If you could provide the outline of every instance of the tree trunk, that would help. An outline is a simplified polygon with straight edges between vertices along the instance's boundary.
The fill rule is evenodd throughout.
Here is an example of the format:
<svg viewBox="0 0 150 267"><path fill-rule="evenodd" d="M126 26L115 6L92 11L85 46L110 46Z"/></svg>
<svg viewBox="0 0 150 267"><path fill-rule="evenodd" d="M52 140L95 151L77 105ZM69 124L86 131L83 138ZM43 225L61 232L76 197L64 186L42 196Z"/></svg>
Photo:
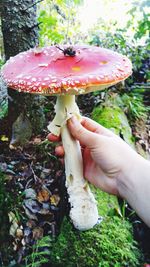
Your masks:
<svg viewBox="0 0 150 267"><path fill-rule="evenodd" d="M4 47L6 60L20 52L27 50L34 47L38 45L38 24L36 18L36 4L34 0L2 0L1 6L2 6L1 14L2 22L2 30L4 43ZM29 94L21 93L8 88L8 118L9 128L13 130L13 139L14 144L23 143L23 140L30 138L32 130L36 133L43 127L44 118L43 117L43 113L41 109L41 103L39 106L40 99L38 96L34 96ZM27 135L25 139L21 136L24 131L26 126L26 131ZM15 122L18 117L20 118L16 124ZM17 138L14 134L17 132ZM17 131L14 128L17 127Z"/></svg>

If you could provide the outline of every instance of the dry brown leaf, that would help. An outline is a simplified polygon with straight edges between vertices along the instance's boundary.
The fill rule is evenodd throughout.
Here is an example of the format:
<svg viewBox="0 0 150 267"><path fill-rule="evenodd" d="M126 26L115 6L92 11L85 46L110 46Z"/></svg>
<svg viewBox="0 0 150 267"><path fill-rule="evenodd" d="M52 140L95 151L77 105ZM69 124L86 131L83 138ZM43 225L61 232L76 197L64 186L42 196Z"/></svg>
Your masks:
<svg viewBox="0 0 150 267"><path fill-rule="evenodd" d="M40 202L45 202L49 201L50 197L50 193L48 189L44 188L43 188L38 192L37 196L37 200Z"/></svg>
<svg viewBox="0 0 150 267"><path fill-rule="evenodd" d="M20 239L23 237L23 230L19 228L16 230L16 237Z"/></svg>
<svg viewBox="0 0 150 267"><path fill-rule="evenodd" d="M53 194L50 198L51 205L57 206L60 200L60 199L59 195L55 194Z"/></svg>
<svg viewBox="0 0 150 267"><path fill-rule="evenodd" d="M33 239L37 240L42 238L43 237L43 233L44 231L41 227L37 227L33 229Z"/></svg>

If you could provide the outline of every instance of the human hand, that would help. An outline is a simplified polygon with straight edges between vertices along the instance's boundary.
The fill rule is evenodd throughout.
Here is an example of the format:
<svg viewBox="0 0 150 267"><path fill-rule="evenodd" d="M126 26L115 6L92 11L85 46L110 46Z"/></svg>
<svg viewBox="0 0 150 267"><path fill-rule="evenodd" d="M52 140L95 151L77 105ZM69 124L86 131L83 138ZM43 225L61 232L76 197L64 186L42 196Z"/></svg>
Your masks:
<svg viewBox="0 0 150 267"><path fill-rule="evenodd" d="M68 126L69 130L73 137L79 141L82 148L83 161L84 169L84 177L91 183L105 191L109 193L118 195L122 195L122 191L120 188L122 180L127 178L129 174L136 164L138 156L138 154L128 145L119 137L107 129L92 120L88 118L83 117L81 123L73 116L68 122ZM63 148L60 146L56 148L56 155L64 155ZM51 141L57 141L61 139L49 133L48 138Z"/></svg>
<svg viewBox="0 0 150 267"><path fill-rule="evenodd" d="M83 117L81 123L73 116L68 122L68 128L73 137L80 142L83 156L84 172L85 178L96 186L109 193L118 195L126 199L137 213L145 222L150 227L150 196L149 192L150 188L150 162L139 155L127 144L119 137L107 129L90 119ZM64 151L62 146L57 146L56 151L57 155L64 156ZM60 137L49 134L47 138L51 141L60 141Z"/></svg>

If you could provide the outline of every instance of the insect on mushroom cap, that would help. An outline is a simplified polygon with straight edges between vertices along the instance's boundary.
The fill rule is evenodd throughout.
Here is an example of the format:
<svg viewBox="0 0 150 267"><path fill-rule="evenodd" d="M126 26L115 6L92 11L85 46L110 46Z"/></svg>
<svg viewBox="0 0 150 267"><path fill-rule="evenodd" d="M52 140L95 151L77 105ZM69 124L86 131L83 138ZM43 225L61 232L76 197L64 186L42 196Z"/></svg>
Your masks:
<svg viewBox="0 0 150 267"><path fill-rule="evenodd" d="M76 95L104 89L121 81L126 79L132 72L132 65L130 61L127 57L113 51L103 48L91 46L81 46L77 45L70 47L64 45L60 47L56 46L51 46L39 49L31 49L25 52L20 53L7 61L2 70L2 75L8 86L21 92L25 92L38 94L49 95L65 94Z"/></svg>

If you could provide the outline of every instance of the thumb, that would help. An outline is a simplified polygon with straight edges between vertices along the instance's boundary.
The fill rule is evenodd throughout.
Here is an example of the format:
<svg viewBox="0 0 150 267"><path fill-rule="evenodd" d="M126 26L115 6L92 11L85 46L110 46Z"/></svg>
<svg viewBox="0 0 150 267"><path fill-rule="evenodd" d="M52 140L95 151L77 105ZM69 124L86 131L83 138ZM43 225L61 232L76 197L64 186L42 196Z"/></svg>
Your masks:
<svg viewBox="0 0 150 267"><path fill-rule="evenodd" d="M89 148L93 147L96 142L97 142L97 137L100 135L96 133L94 133L84 128L78 120L74 117L72 117L72 118L68 120L68 127L71 134L71 135L81 143L81 145L83 145Z"/></svg>

